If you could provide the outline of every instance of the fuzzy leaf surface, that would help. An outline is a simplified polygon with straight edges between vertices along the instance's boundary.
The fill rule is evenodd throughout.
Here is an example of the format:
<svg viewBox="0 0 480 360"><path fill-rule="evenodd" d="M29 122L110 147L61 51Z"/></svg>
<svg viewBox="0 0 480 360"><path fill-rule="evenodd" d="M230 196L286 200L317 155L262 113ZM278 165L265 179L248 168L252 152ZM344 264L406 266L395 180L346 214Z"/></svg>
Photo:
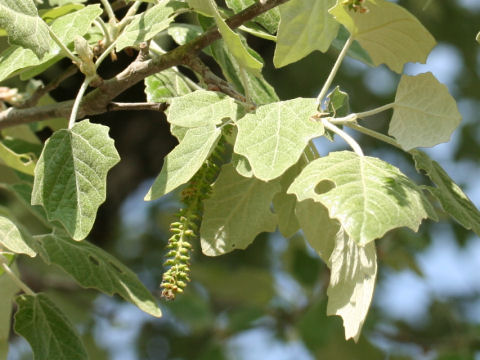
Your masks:
<svg viewBox="0 0 480 360"><path fill-rule="evenodd" d="M473 231L480 236L480 212L462 190L449 176L439 164L422 151L414 150L410 152L415 161L415 165L418 171L423 171L437 187L428 187L429 191L439 200L444 210L464 227Z"/></svg>
<svg viewBox="0 0 480 360"><path fill-rule="evenodd" d="M18 254L25 254L31 257L36 257L36 252L29 244L29 240L21 233L16 224L6 217L0 215L0 246Z"/></svg>
<svg viewBox="0 0 480 360"><path fill-rule="evenodd" d="M11 321L11 317L13 301L15 295L19 290L18 286L15 283L10 276L0 276L0 297L2 300L0 303L0 359L7 359L9 341L10 333Z"/></svg>
<svg viewBox="0 0 480 360"><path fill-rule="evenodd" d="M397 168L377 158L361 156L349 151L332 152L327 156L316 160L307 165L287 191L296 194L299 201L310 199L320 202L329 210L329 216L338 220L345 231L357 244L363 246L376 239L381 237L388 231L392 229L405 226L417 231L422 219L429 217L436 219L436 214L420 188L408 178ZM317 187L326 183L335 185L326 191Z"/></svg>
<svg viewBox="0 0 480 360"><path fill-rule="evenodd" d="M142 42L150 40L159 32L168 28L169 24L174 20L174 16L172 16L176 9L170 2L163 2L152 7L146 11L135 16L122 33L117 40L116 46L116 50L120 51L126 47L137 45Z"/></svg>
<svg viewBox="0 0 480 360"><path fill-rule="evenodd" d="M364 246L360 246L345 234L342 236L337 236L334 249L330 257L330 266L331 271L330 282L327 292L328 300L327 311L327 315L337 315L342 317L345 330L345 336L346 340L353 338L356 343L359 339L362 327L366 317L373 297L377 268L376 248L374 243L369 243Z"/></svg>
<svg viewBox="0 0 480 360"><path fill-rule="evenodd" d="M414 76L402 75L396 94L393 116L389 128L389 134L395 137L396 139L405 150L409 150L418 147L431 147L444 142L448 142L453 132L458 126L461 120L461 115L458 110L455 100L449 93L448 88L437 80L432 73L428 72Z"/></svg>
<svg viewBox="0 0 480 360"><path fill-rule="evenodd" d="M69 274L83 287L96 289L108 295L118 294L127 301L129 301L143 311L157 317L161 317L161 312L151 294L140 281L136 275L127 267L107 252L87 241L78 242L71 239L67 235L55 234L38 237L39 247L39 252L43 259L48 263L60 266L63 270Z"/></svg>
<svg viewBox="0 0 480 360"><path fill-rule="evenodd" d="M168 111L168 115L167 119L169 123L182 127L190 128L197 127L207 126L212 124L217 125L221 123L223 118L228 118L235 119L237 112L237 106L234 100L226 95L210 91L203 90L199 90L192 93L179 97L172 98Z"/></svg>
<svg viewBox="0 0 480 360"><path fill-rule="evenodd" d="M64 56L60 51L59 47L54 41L50 39L49 50L40 60L32 50L17 46L12 46L8 48L0 54L0 81L1 81L12 75L20 72L34 66L38 66L52 62L56 57L60 58ZM93 21L102 14L102 10L98 4L94 5L90 5L73 13L68 14L57 19L51 24L51 30L55 33L62 43L67 45L73 41L76 35L82 36L89 30Z"/></svg>
<svg viewBox="0 0 480 360"><path fill-rule="evenodd" d="M55 132L47 141L35 169L35 177L32 198L32 205L42 205L46 211L49 221L57 220L62 223L70 235L76 240L82 240L87 236L93 225L98 207L105 201L106 193L106 177L108 172L120 159L112 140L108 135L108 127L102 125L90 123L88 119L79 122L70 130L65 129Z"/></svg>
<svg viewBox="0 0 480 360"><path fill-rule="evenodd" d="M254 175L259 179L266 181L277 178L298 161L309 140L324 133L323 125L310 117L317 112L317 105L315 99L299 98L275 103L258 107L254 114L248 114L241 119L237 121L238 133L234 149L235 152L246 157L251 165Z"/></svg>
<svg viewBox="0 0 480 360"><path fill-rule="evenodd" d="M278 7L276 7L256 17L254 20L263 26L269 33L274 34L277 32L278 27L280 19L280 11ZM228 7L237 13L241 11L254 4L255 4L255 0L225 0Z"/></svg>
<svg viewBox="0 0 480 360"><path fill-rule="evenodd" d="M385 0L369 0L366 5L369 10L366 14L350 10L343 4L343 0L337 0L337 5L329 10L336 20L346 27L352 35L368 53L376 66L384 63L395 72L401 73L406 62L416 62L425 63L428 55L436 43L434 38L422 24L409 12L401 6Z"/></svg>
<svg viewBox="0 0 480 360"><path fill-rule="evenodd" d="M210 125L203 127L189 129L184 137L181 141L164 159L162 170L145 197L145 200L154 200L168 193L189 181L201 167L204 162L209 156L221 136L221 130L211 123Z"/></svg>
<svg viewBox="0 0 480 360"><path fill-rule="evenodd" d="M202 251L205 255L212 256L221 255L237 249L244 249L253 242L256 236L262 232L273 232L277 224L277 216L270 211L270 207L273 197L280 189L280 185L276 182L267 183L254 178L246 178L238 175L232 165L228 164L223 166L219 176L213 186L213 190L210 198L204 202L204 213L200 231Z"/></svg>
<svg viewBox="0 0 480 360"><path fill-rule="evenodd" d="M84 360L88 359L86 351L75 328L60 310L45 294L40 293L36 295L20 295L15 300L18 306L18 310L15 315L15 323L14 327L15 331L22 336L29 342L34 354L35 360L68 360L73 359Z"/></svg>
<svg viewBox="0 0 480 360"><path fill-rule="evenodd" d="M276 47L273 60L275 67L279 68L298 61L306 56L315 50L326 52L337 35L339 27L339 24L328 11L335 4L335 0L292 0L279 6L281 19L278 30Z"/></svg>
<svg viewBox="0 0 480 360"><path fill-rule="evenodd" d="M152 102L163 102L175 97L183 96L190 93L191 89L182 77L175 71L171 69L167 69L152 76L145 77L145 92L147 97L147 101Z"/></svg>
<svg viewBox="0 0 480 360"><path fill-rule="evenodd" d="M6 29L10 44L17 45L30 49L40 58L50 50L49 43L50 37L47 24L39 17L37 9L33 0L2 0L0 3L0 28Z"/></svg>

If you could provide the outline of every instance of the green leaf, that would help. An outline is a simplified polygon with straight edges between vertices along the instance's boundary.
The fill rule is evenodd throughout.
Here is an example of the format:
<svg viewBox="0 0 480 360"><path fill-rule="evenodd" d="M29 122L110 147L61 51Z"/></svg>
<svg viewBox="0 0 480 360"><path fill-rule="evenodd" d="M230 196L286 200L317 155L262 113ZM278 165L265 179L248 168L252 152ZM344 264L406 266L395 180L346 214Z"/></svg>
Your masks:
<svg viewBox="0 0 480 360"><path fill-rule="evenodd" d="M310 139L324 134L323 125L310 117L317 112L317 105L315 99L296 98L296 99L265 105L257 108L256 113L247 115L237 121L238 133L234 149L235 152L247 158L253 170L254 175L259 179L267 181L276 178L297 162Z"/></svg>
<svg viewBox="0 0 480 360"><path fill-rule="evenodd" d="M48 263L56 264L73 277L82 287L89 288L94 288L108 295L118 294L127 301L135 305L143 311L157 317L161 317L161 312L151 294L139 280L133 272L115 258L105 251L87 241L77 242L72 240L66 236L54 233L54 234L38 237L39 248L38 250L43 259Z"/></svg>
<svg viewBox="0 0 480 360"><path fill-rule="evenodd" d="M40 293L36 295L21 295L16 298L16 302L18 306L18 310L15 316L15 323L14 328L16 332L27 340L32 348L34 354L35 360L79 360L88 359L86 351L75 328L65 316L45 294Z"/></svg>
<svg viewBox="0 0 480 360"><path fill-rule="evenodd" d="M39 13L43 20L47 22L47 23L51 23L54 20L60 17L70 13L84 8L85 6L82 4L74 4L70 3L62 6L56 7L50 9L42 10Z"/></svg>
<svg viewBox="0 0 480 360"><path fill-rule="evenodd" d="M244 249L253 242L256 236L262 232L273 232L277 224L277 216L270 211L270 207L273 197L280 189L278 182L266 183L255 178L246 178L239 175L230 163L222 167L220 174L213 186L211 197L204 202L204 213L200 231L202 251L205 255L212 256L224 254L237 249Z"/></svg>
<svg viewBox="0 0 480 360"><path fill-rule="evenodd" d="M39 17L38 12L33 0L2 0L0 3L0 28L5 29L8 35L10 44L18 45L31 50L40 58L50 50L49 42L50 38L48 27L46 23Z"/></svg>
<svg viewBox="0 0 480 360"><path fill-rule="evenodd" d="M327 96L327 109L331 116L336 117L342 117L347 116L350 112L349 96L347 92L341 91L338 85L335 89L330 92Z"/></svg>
<svg viewBox="0 0 480 360"><path fill-rule="evenodd" d="M190 93L191 89L182 77L177 72L172 69L166 69L166 70L145 78L145 92L147 96L147 101L152 102L163 102L175 97L183 96Z"/></svg>
<svg viewBox="0 0 480 360"><path fill-rule="evenodd" d="M168 33L174 40L178 45L183 45L188 42L191 41L202 34L202 29L200 26L196 25L180 23L175 23L170 25L168 29Z"/></svg>
<svg viewBox="0 0 480 360"><path fill-rule="evenodd" d="M337 36L339 25L327 11L335 4L335 0L292 0L279 7L281 18L277 36L277 42L273 60L275 67L279 68L295 62L303 58L315 50L326 52L332 42Z"/></svg>
<svg viewBox="0 0 480 360"><path fill-rule="evenodd" d="M54 133L47 141L35 169L35 177L32 198L32 205L42 205L46 211L49 221L57 220L63 224L70 235L77 240L82 240L87 236L93 225L98 207L104 202L106 195L106 177L108 172L120 159L112 140L108 135L108 127L97 124L91 124L87 119L78 123L70 130L60 130Z"/></svg>
<svg viewBox="0 0 480 360"><path fill-rule="evenodd" d="M433 161L426 153L416 150L410 152L415 161L415 165L418 171L425 171L427 175L437 187L428 187L429 191L439 200L444 210L464 227L473 231L480 236L480 212L461 189L448 175L438 163Z"/></svg>
<svg viewBox="0 0 480 360"><path fill-rule="evenodd" d="M154 200L166 194L189 181L201 167L204 162L209 156L211 152L215 147L221 135L221 130L211 124L204 127L194 128L188 130L185 136L177 146L165 157L162 169L146 196L144 200Z"/></svg>
<svg viewBox="0 0 480 360"><path fill-rule="evenodd" d="M347 56L362 62L370 66L375 66L369 54L362 47L357 41L353 41L347 52ZM340 26L337 37L332 41L332 47L340 51L342 50L346 42L350 35L348 31L344 26Z"/></svg>
<svg viewBox="0 0 480 360"><path fill-rule="evenodd" d="M15 295L19 290L18 286L15 283L10 276L0 276L0 297L2 300L0 303L0 359L7 359L9 339L10 334L11 320L12 305L13 299Z"/></svg>
<svg viewBox="0 0 480 360"><path fill-rule="evenodd" d="M377 270L377 261L375 243L370 243L364 246L360 246L345 235L343 236L337 236L334 249L330 257L330 266L331 270L330 283L327 292L328 298L327 315L337 315L342 317L345 330L345 339L353 338L356 343L360 336L361 330L369 309L373 295Z"/></svg>
<svg viewBox="0 0 480 360"><path fill-rule="evenodd" d="M26 153L21 154L17 153L7 145L4 141L0 141L0 163L8 166L16 170L33 176L36 163L35 158L32 154Z"/></svg>
<svg viewBox="0 0 480 360"><path fill-rule="evenodd" d="M263 26L268 32L272 34L276 33L280 19L280 10L276 7L254 18L254 20ZM226 5L236 13L240 12L250 6L256 4L255 0L226 0Z"/></svg>
<svg viewBox="0 0 480 360"><path fill-rule="evenodd" d="M342 0L338 0L336 6L329 10L336 20L346 27L352 35L368 53L376 66L384 63L397 73L401 73L405 62L418 62L425 63L428 55L435 44L435 40L425 27L410 13L405 9L394 3L384 0L370 0L367 5L369 10L366 14L347 9Z"/></svg>
<svg viewBox="0 0 480 360"><path fill-rule="evenodd" d="M479 44L480 42L480 32L479 32L476 37L476 40Z"/></svg>
<svg viewBox="0 0 480 360"><path fill-rule="evenodd" d="M234 153L233 152L231 162L234 167L236 170L241 176L249 178L253 176L253 172L251 167L247 160L244 156Z"/></svg>
<svg viewBox="0 0 480 360"><path fill-rule="evenodd" d="M38 66L46 63L56 57L65 55L60 50L57 44L52 40L50 40L49 47L50 51L40 59L35 55L33 51L17 46L12 46L8 48L0 54L0 82L8 77L26 70L33 66ZM60 41L66 45L73 41L76 35L84 35L90 28L92 23L98 16L102 14L102 10L99 4L88 6L76 12L68 14L57 19L52 23L51 27L52 31L56 34Z"/></svg>
<svg viewBox="0 0 480 360"><path fill-rule="evenodd" d="M405 151L417 147L431 147L443 142L448 142L452 133L458 126L461 120L461 115L458 110L455 100L449 93L447 87L436 79L432 73L428 72L414 76L402 75L396 94L393 116L389 128L389 134L395 137Z"/></svg>
<svg viewBox="0 0 480 360"><path fill-rule="evenodd" d="M126 47L137 45L142 42L150 40L158 33L163 30L167 29L169 25L174 19L172 15L178 7L175 2L163 2L152 7L143 13L136 15L117 39L116 50L120 51Z"/></svg>
<svg viewBox="0 0 480 360"><path fill-rule="evenodd" d="M30 246L30 242L26 235L22 234L18 228L16 224L6 217L0 215L0 246L18 254L25 254L31 257L36 257L36 251Z"/></svg>
<svg viewBox="0 0 480 360"><path fill-rule="evenodd" d="M192 93L179 97L172 98L168 111L168 121L172 124L183 127L198 127L207 126L212 124L217 125L221 123L224 118L236 119L237 105L233 99L223 94L204 90L199 90Z"/></svg>
<svg viewBox="0 0 480 360"><path fill-rule="evenodd" d="M300 175L290 187L288 192L296 194L298 200L312 199L323 204L329 211L329 216L338 220L349 236L361 246L381 237L388 231L395 228L405 226L417 231L422 219L429 217L436 219L436 215L431 205L423 194L420 187L415 184L397 168L379 159L365 156L361 157L352 152L345 151L331 153L327 156L316 160L307 165ZM326 190L325 185L330 185Z"/></svg>

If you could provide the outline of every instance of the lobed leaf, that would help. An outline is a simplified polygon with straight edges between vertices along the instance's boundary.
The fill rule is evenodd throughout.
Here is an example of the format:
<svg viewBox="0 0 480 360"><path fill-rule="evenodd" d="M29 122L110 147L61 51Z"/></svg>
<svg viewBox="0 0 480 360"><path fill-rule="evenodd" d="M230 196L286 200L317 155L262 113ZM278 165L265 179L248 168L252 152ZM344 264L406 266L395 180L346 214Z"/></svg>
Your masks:
<svg viewBox="0 0 480 360"><path fill-rule="evenodd" d="M267 183L254 178L246 178L239 175L230 163L223 166L218 178L213 186L211 197L204 201L204 213L200 231L202 251L205 255L212 256L224 254L237 249L244 249L253 242L256 236L262 232L273 232L277 224L277 216L270 211L270 207L273 197L280 189L280 185L276 182Z"/></svg>
<svg viewBox="0 0 480 360"><path fill-rule="evenodd" d="M342 0L337 0L337 5L329 10L336 20L346 27L352 35L368 53L376 66L384 63L397 73L401 73L405 62L418 62L425 63L428 55L436 43L434 38L422 24L409 12L401 6L385 0L370 0L366 5L369 11L365 13L356 12L348 9Z"/></svg>
<svg viewBox="0 0 480 360"><path fill-rule="evenodd" d="M198 90L194 92L180 97L172 98L168 109L167 120L172 124L183 127L189 128L220 124L224 118L228 118L235 119L237 112L237 105L233 99L223 94L204 90Z"/></svg>
<svg viewBox="0 0 480 360"><path fill-rule="evenodd" d="M335 0L292 0L279 6L280 12L280 22L278 30L276 47L273 60L275 67L279 68L295 62L303 58L315 50L326 52L337 35L339 27L339 23L329 14L328 9L335 5Z"/></svg>
<svg viewBox="0 0 480 360"><path fill-rule="evenodd" d="M221 136L221 130L214 125L211 124L204 127L193 128L188 130L179 144L165 157L162 169L146 196L144 200L154 200L168 193L189 181L201 167L204 162L209 156L211 152L215 147Z"/></svg>
<svg viewBox="0 0 480 360"><path fill-rule="evenodd" d="M449 93L447 87L436 79L432 73L428 72L414 76L402 75L396 94L393 115L389 129L389 134L395 137L404 150L408 150L418 147L431 147L443 142L448 142L452 133L458 126L461 120L461 115L458 110L455 100Z"/></svg>
<svg viewBox="0 0 480 360"><path fill-rule="evenodd" d="M77 332L71 323L50 299L44 294L40 293L36 295L21 295L16 298L16 302L18 306L18 310L15 315L15 323L14 328L16 332L27 340L32 348L34 354L35 360L81 360L89 358Z"/></svg>
<svg viewBox="0 0 480 360"><path fill-rule="evenodd" d="M47 141L35 169L35 177L32 198L32 205L42 205L45 210L50 221L58 220L75 240L82 240L87 236L93 225L98 207L104 202L106 195L106 177L108 172L120 159L112 140L108 135L108 127L102 125L90 123L88 119L77 123L71 130L64 129L55 132Z"/></svg>
<svg viewBox="0 0 480 360"><path fill-rule="evenodd" d="M33 0L2 0L0 3L0 27L6 30L10 43L14 45L18 45L22 47L30 49L38 58L42 58L50 49L50 38L48 26L39 16L37 9Z"/></svg>
<svg viewBox="0 0 480 360"><path fill-rule="evenodd" d="M15 253L20 254L25 254L31 257L36 257L36 251L30 245L31 241L25 235L21 233L16 224L6 217L4 216L0 216L0 247L7 249Z"/></svg>
<svg viewBox="0 0 480 360"><path fill-rule="evenodd" d="M139 280L135 274L127 267L107 252L87 241L78 242L74 241L65 235L58 233L52 233L54 234L38 237L38 250L43 259L48 263L56 264L69 274L82 286L86 288L94 288L108 295L118 294L127 301L131 302L144 312L157 317L161 317L161 312L151 294Z"/></svg>
<svg viewBox="0 0 480 360"><path fill-rule="evenodd" d="M437 162L433 160L426 154L418 150L414 150L409 153L414 157L416 169L419 171L425 171L427 175L436 186L427 188L440 202L444 210L464 227L473 231L480 236L480 212L461 189L449 176Z"/></svg>
<svg viewBox="0 0 480 360"><path fill-rule="evenodd" d="M337 219L350 238L362 246L382 236L388 231L395 228L405 226L417 231L422 219L429 217L436 220L436 214L421 189L395 167L377 158L361 156L349 151L332 152L327 156L316 160L307 165L287 191L296 195L299 201L312 199L323 204L328 209L330 217Z"/></svg>
<svg viewBox="0 0 480 360"><path fill-rule="evenodd" d="M254 114L248 114L237 121L238 133L234 149L236 153L245 156L248 160L255 176L259 179L266 181L277 178L298 161L302 153L310 140L315 137L320 136L324 133L323 125L311 118L317 111L317 105L315 99L296 98L292 100L284 101L258 107Z"/></svg>

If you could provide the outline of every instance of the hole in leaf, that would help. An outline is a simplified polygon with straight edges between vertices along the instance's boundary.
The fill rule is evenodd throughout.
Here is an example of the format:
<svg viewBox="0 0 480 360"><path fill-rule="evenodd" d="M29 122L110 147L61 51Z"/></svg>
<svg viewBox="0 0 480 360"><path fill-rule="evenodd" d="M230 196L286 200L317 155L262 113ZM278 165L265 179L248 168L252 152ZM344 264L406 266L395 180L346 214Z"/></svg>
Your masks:
<svg viewBox="0 0 480 360"><path fill-rule="evenodd" d="M317 195L318 193L318 195L326 193L335 187L335 184L331 181L327 180L323 180L317 184L314 190Z"/></svg>
<svg viewBox="0 0 480 360"><path fill-rule="evenodd" d="M109 265L114 269L115 269L116 272L120 274L124 274L124 271L123 273L122 269L112 262L109 262Z"/></svg>
<svg viewBox="0 0 480 360"><path fill-rule="evenodd" d="M89 258L90 262L97 266L100 266L100 262L95 258L93 256L89 256Z"/></svg>

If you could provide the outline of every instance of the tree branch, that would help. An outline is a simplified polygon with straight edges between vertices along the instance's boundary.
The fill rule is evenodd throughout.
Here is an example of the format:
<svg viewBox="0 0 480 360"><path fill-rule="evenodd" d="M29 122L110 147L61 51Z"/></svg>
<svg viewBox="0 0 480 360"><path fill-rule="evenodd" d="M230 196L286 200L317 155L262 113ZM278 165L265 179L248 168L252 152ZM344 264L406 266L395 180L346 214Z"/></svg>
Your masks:
<svg viewBox="0 0 480 360"><path fill-rule="evenodd" d="M178 47L168 52L159 58L146 60L138 58L120 73L113 78L105 81L97 88L85 96L78 110L78 119L90 115L95 115L107 112L111 101L126 90L147 77L171 67L185 64L192 57L221 37L216 27L209 30L189 43ZM72 109L73 101L65 101L50 105L24 109L10 108L0 113L0 130L9 127L48 119L54 117L68 117ZM262 2L258 2L230 18L226 22L233 29L269 10L290 0L268 0Z"/></svg>

